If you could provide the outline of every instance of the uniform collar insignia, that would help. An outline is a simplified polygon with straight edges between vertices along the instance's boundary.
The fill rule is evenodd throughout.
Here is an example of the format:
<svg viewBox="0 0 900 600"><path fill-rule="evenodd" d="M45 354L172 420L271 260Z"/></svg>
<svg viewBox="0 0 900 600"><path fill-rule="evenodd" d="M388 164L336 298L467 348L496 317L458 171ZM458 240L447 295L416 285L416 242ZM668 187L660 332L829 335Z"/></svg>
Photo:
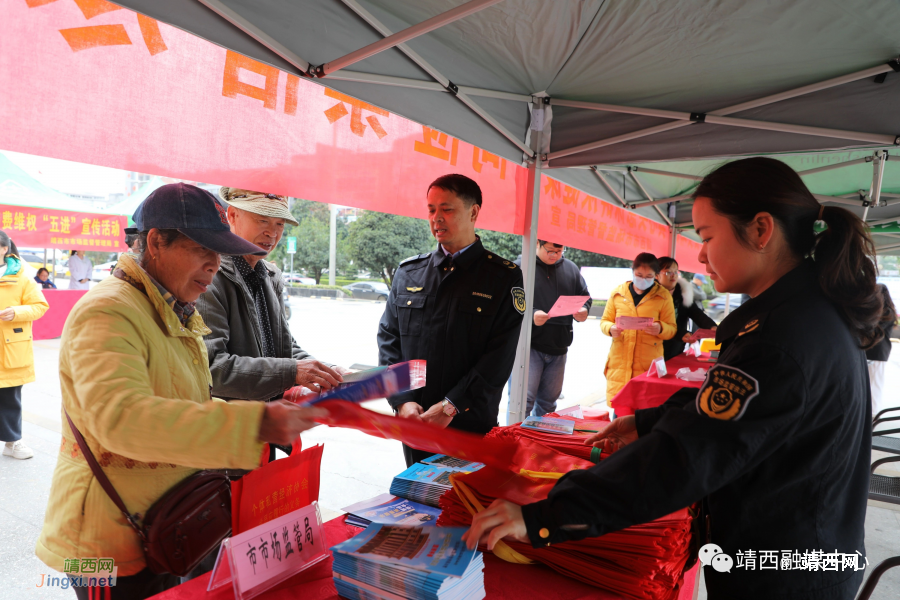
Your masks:
<svg viewBox="0 0 900 600"><path fill-rule="evenodd" d="M407 291L415 293L420 291L424 288L422 287L406 287Z"/></svg>

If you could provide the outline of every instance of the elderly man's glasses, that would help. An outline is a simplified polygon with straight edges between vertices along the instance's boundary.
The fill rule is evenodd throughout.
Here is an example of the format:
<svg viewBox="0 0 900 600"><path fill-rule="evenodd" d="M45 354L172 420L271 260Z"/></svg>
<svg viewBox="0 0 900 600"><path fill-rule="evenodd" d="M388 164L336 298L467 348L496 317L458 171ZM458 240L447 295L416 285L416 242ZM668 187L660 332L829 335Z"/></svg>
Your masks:
<svg viewBox="0 0 900 600"><path fill-rule="evenodd" d="M545 242L541 244L541 246L546 249L560 250L565 248L563 245Z"/></svg>

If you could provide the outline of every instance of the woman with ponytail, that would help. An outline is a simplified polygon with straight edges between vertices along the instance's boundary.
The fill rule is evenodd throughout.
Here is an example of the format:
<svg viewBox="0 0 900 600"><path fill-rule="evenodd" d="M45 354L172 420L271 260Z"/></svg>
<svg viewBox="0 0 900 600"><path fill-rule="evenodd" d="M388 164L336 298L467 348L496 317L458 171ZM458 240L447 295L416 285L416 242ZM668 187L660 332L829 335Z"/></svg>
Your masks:
<svg viewBox="0 0 900 600"><path fill-rule="evenodd" d="M22 441L22 386L35 380L34 362L32 346L32 322L42 316L50 308L34 280L26 275L23 261L19 258L16 246L6 233L0 229L0 442L4 442L2 456L18 459L27 459L33 457L33 451Z"/></svg>
<svg viewBox="0 0 900 600"><path fill-rule="evenodd" d="M871 444L871 410L864 349L881 340L882 296L877 288L873 246L864 222L843 207L821 206L794 171L774 158L751 158L726 164L704 178L694 194L693 225L703 244L699 258L720 293L747 294L752 298L726 317L715 332L722 351L699 391L683 388L662 406L617 419L587 442L614 454L588 470L575 471L560 479L546 500L521 507L501 500L475 517L467 541L487 540L489 547L504 535L539 546L599 535L655 519L687 506L699 504L700 546L711 543L732 560L718 559L703 570L710 598L818 600L852 600L865 573L864 525L867 501ZM799 558L815 551L856 559L858 567L812 570L800 568ZM792 558L786 569L784 551Z"/></svg>

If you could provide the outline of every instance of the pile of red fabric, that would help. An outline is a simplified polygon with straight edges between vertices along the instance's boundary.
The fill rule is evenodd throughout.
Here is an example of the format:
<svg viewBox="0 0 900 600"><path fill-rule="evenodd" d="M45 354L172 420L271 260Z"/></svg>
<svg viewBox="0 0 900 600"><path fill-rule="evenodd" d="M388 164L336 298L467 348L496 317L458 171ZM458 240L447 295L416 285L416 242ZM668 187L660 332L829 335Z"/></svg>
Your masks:
<svg viewBox="0 0 900 600"><path fill-rule="evenodd" d="M637 525L599 537L535 548L528 544L507 542L508 547L526 558L542 563L567 576L615 593L623 597L644 600L675 600L690 553L692 510L686 508L646 524ZM546 498L556 481L535 474L519 473L515 467L509 470L488 466L479 471L454 477L455 488L442 495L440 506L443 511L437 523L441 526L470 526L472 518L471 510L490 505L498 497L522 505ZM586 468L590 464L572 465L572 456L590 460L590 446L583 446L584 439L593 433L582 432L575 436L548 434L515 426L494 429L487 438L515 440L523 447L533 449L545 444L556 451L549 458L545 448L537 462L519 466L530 471L565 473L573 467ZM576 429L600 429L603 425L597 421L576 419Z"/></svg>
<svg viewBox="0 0 900 600"><path fill-rule="evenodd" d="M572 421L576 424L574 435L564 435L523 428L518 425L494 428L484 437L488 439L493 438L517 441L523 439L529 439L567 455L573 456L596 463L601 459L600 450L584 444L587 439L611 423L606 413L594 418L578 419L567 415L561 416L555 413L551 413L544 416Z"/></svg>

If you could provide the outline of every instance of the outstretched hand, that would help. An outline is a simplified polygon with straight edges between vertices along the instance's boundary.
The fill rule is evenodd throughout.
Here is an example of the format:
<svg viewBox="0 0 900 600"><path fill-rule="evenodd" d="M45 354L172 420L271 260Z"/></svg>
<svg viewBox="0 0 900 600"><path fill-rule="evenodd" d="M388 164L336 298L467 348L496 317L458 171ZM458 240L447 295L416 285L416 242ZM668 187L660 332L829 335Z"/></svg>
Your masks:
<svg viewBox="0 0 900 600"><path fill-rule="evenodd" d="M591 445L598 448L605 453L610 454L633 442L638 439L634 414L615 418L610 424L594 435L589 437L584 443L586 445Z"/></svg>
<svg viewBox="0 0 900 600"><path fill-rule="evenodd" d="M527 530L522 513L521 506L502 499L497 499L485 510L475 515L470 529L461 537L469 549L475 549L479 543L486 543L489 550L493 550L498 541L504 538L508 538L520 542L528 542Z"/></svg>

